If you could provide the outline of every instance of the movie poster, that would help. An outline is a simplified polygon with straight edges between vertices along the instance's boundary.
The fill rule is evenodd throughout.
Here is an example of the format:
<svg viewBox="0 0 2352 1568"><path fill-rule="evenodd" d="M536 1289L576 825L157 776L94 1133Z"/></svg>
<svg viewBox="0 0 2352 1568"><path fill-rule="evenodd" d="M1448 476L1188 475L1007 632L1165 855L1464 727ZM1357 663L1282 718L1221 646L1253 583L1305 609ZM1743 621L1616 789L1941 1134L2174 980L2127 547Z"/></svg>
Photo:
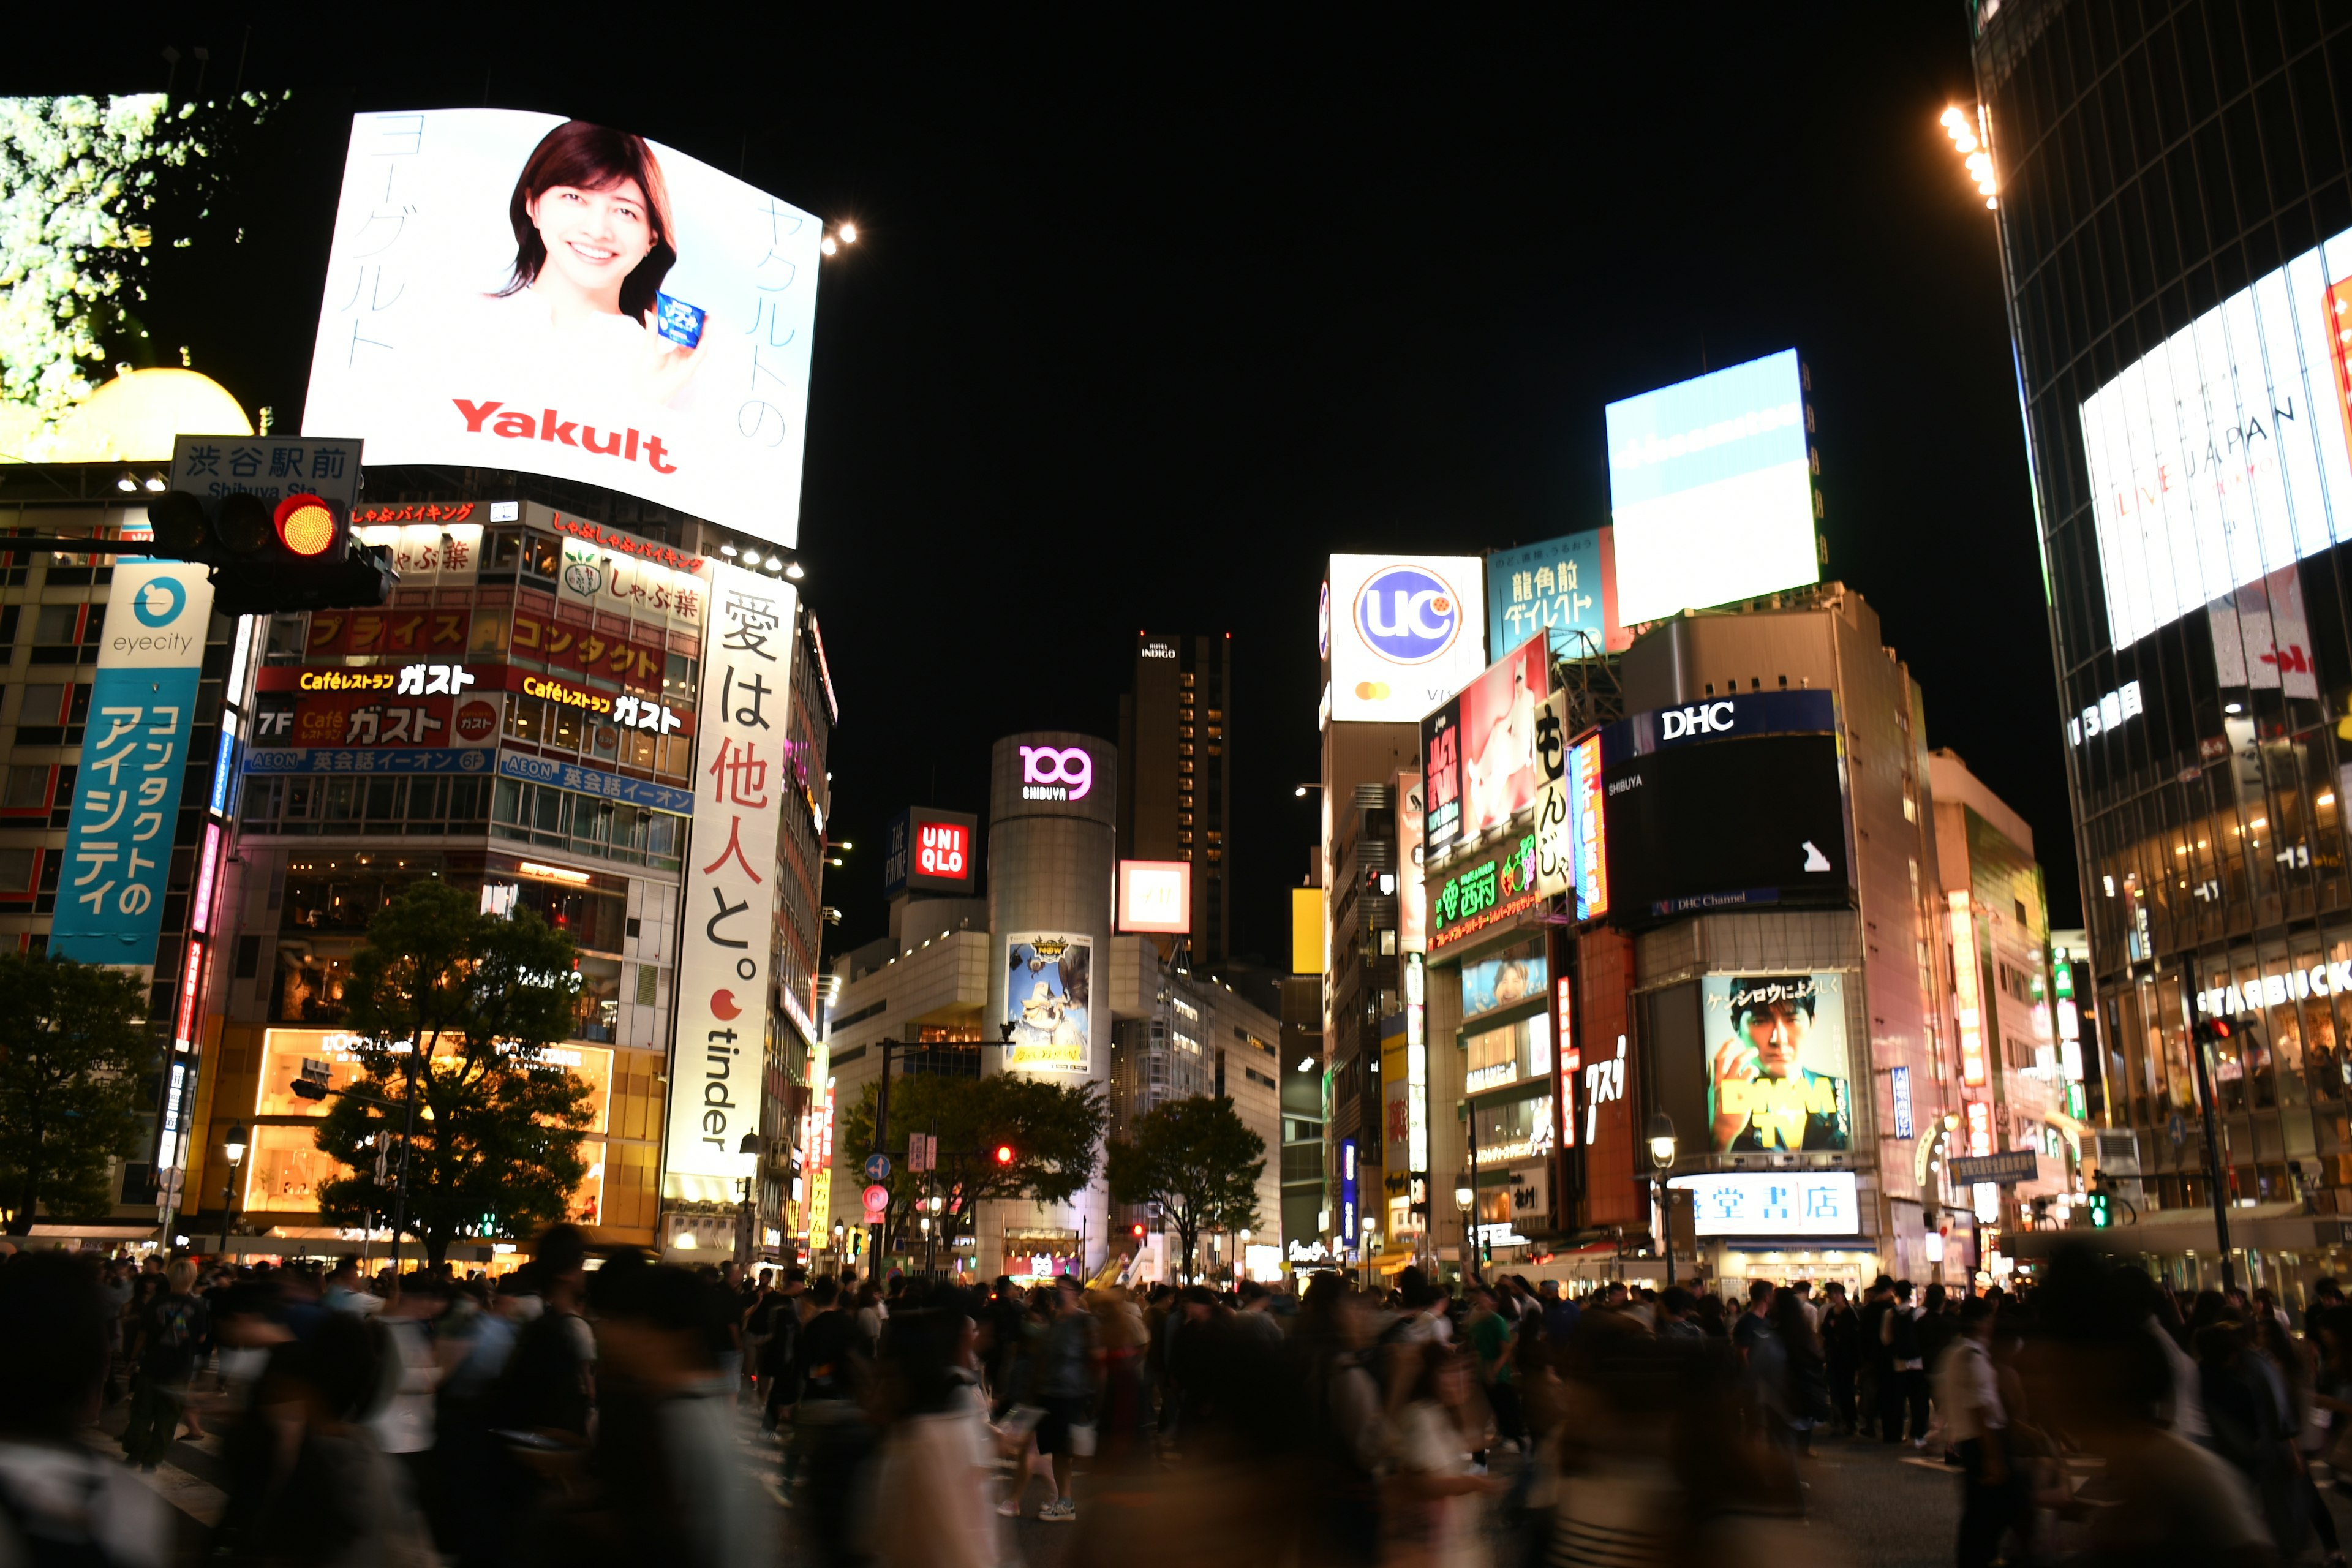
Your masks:
<svg viewBox="0 0 2352 1568"><path fill-rule="evenodd" d="M1709 1076L1710 1150L1714 1152L1792 1151L1846 1152L1853 1146L1852 1094L1842 974L1822 973L1765 976L1709 976L1703 979L1704 1028Z"/></svg>
<svg viewBox="0 0 2352 1568"><path fill-rule="evenodd" d="M1016 933L1009 938L1004 1020L1012 1025L1006 1068L1087 1075L1091 1072L1090 999L1091 986L1091 941L1088 937L1049 933Z"/></svg>

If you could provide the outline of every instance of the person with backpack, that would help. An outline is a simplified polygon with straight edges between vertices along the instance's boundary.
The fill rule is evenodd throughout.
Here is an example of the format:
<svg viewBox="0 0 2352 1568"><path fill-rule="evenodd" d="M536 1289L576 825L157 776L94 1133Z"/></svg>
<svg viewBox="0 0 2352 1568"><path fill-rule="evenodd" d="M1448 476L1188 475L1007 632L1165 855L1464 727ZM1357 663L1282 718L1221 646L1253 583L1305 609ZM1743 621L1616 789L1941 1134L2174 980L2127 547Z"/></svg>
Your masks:
<svg viewBox="0 0 2352 1568"><path fill-rule="evenodd" d="M208 1343L208 1322L204 1301L194 1294L196 1265L185 1259L174 1262L168 1270L166 1292L150 1303L134 1326L136 1379L129 1421L121 1439L126 1462L150 1472L155 1471L175 1440L194 1374Z"/></svg>
<svg viewBox="0 0 2352 1568"><path fill-rule="evenodd" d="M806 1290L806 1271L796 1266L783 1270L782 1288L769 1293L754 1307L747 1322L751 1336L761 1336L756 1388L762 1405L762 1431L774 1435L782 1420L789 1417L799 1397L799 1361L803 1323L801 1310Z"/></svg>
<svg viewBox="0 0 2352 1568"><path fill-rule="evenodd" d="M1884 1356L1880 1399L1881 1439L1888 1444L1903 1441L1906 1408L1910 1412L1912 1447L1924 1448L1930 1423L1929 1398L1919 1310L1912 1305L1914 1287L1908 1279L1894 1281L1890 1307L1877 1319L1878 1339Z"/></svg>

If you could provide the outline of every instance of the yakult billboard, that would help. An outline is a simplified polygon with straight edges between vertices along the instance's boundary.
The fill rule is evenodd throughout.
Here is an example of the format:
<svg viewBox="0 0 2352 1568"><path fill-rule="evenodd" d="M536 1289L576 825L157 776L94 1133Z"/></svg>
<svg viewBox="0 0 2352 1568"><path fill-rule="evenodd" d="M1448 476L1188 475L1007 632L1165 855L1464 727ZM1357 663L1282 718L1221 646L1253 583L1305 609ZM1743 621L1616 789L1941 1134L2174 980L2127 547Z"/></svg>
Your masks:
<svg viewBox="0 0 2352 1568"><path fill-rule="evenodd" d="M305 410L303 431L363 434L371 464L451 464L539 472L622 490L789 547L795 543L821 221L698 161L625 131L522 110L454 110L358 115L353 123Z"/></svg>

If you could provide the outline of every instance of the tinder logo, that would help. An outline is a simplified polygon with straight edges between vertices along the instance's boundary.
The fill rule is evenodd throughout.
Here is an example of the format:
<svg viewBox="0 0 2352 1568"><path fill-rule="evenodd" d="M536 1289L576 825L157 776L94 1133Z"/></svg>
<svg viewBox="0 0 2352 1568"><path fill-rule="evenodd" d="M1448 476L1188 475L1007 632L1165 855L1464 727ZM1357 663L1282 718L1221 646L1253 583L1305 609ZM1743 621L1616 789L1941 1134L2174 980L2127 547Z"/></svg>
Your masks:
<svg viewBox="0 0 2352 1568"><path fill-rule="evenodd" d="M479 402L456 397L452 401L465 421L469 434L488 434L509 439L538 439L634 462L642 456L653 469L665 475L677 472L677 465L665 460L670 455L660 436L644 436L635 428L599 433L594 426L562 419L554 409L542 409L539 416L506 409L502 402L495 400Z"/></svg>

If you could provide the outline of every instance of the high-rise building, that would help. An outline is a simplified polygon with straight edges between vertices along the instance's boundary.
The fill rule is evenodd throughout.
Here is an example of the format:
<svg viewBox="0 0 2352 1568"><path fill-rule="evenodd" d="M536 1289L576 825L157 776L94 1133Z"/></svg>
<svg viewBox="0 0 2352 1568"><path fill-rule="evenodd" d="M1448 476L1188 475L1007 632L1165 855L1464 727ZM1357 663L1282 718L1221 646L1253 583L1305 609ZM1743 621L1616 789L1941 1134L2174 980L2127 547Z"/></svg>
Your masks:
<svg viewBox="0 0 2352 1568"><path fill-rule="evenodd" d="M1138 636L1131 691L1121 700L1117 837L1120 858L1190 862L1193 868L1190 967L1214 969L1231 952L1231 827L1232 643L1230 635Z"/></svg>
<svg viewBox="0 0 2352 1568"><path fill-rule="evenodd" d="M2352 473L2345 397L2352 369L2337 324L2352 293L2352 94L2330 65L2352 39L2352 17L2306 0L2275 6L2113 7L2071 0L1981 0L1973 12L1978 103L1947 115L1956 142L1989 151L1985 221L1997 226L2023 401L2092 965L2106 1122L2130 1133L2146 1198L2131 1250L2180 1258L2189 1279L2213 1279L2217 1249L2192 1026L2229 1018L2236 1031L2210 1062L2223 1200L2259 1207L2231 1222L2231 1241L2286 1268L2339 1268L2305 1201L2326 1215L2352 1204L2346 1042L2352 1023L2352 876L2347 869L2343 718L2352 674Z"/></svg>

